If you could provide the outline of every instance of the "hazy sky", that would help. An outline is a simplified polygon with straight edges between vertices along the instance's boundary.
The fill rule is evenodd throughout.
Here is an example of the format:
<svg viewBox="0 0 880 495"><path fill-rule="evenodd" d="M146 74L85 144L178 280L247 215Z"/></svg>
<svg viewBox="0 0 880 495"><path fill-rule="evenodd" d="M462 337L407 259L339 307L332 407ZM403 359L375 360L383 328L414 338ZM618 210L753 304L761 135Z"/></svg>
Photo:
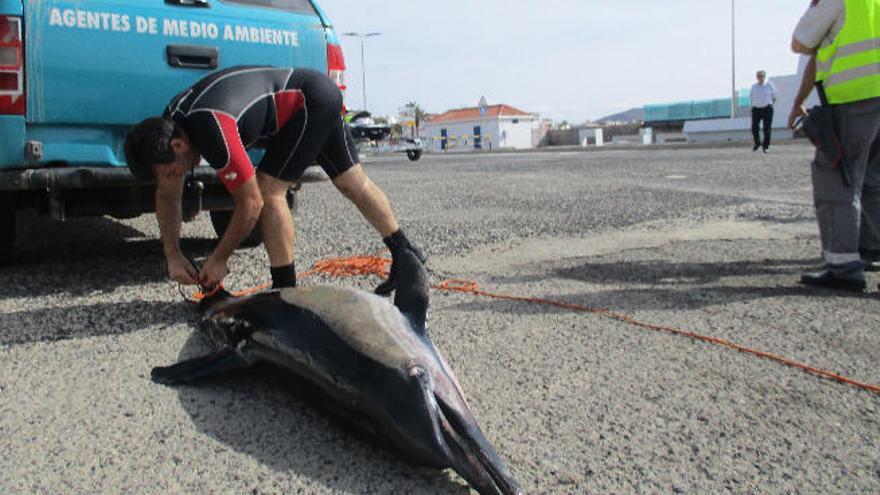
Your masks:
<svg viewBox="0 0 880 495"><path fill-rule="evenodd" d="M365 40L367 102L374 115L394 114L408 101L417 101L426 111L437 113L453 108L476 105L483 94L491 104L503 103L559 121L579 122L650 103L729 96L731 83L731 0L545 0L518 2L503 0L319 0L339 33L380 31L382 35ZM747 88L753 83L755 70L766 69L769 76L796 73L798 58L789 48L793 28L810 0L736 0L736 88ZM347 64L348 106L362 108L360 39L343 36L342 41Z"/></svg>

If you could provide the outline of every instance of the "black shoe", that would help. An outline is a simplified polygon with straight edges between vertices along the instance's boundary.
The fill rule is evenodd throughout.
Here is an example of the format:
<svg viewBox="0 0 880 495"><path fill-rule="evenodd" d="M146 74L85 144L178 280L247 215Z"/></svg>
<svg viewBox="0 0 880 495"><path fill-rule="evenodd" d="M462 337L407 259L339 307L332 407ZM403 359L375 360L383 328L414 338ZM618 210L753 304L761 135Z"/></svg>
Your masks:
<svg viewBox="0 0 880 495"><path fill-rule="evenodd" d="M864 271L873 272L880 272L880 249L875 249L859 248L859 253L864 266Z"/></svg>
<svg viewBox="0 0 880 495"><path fill-rule="evenodd" d="M753 151L757 151L760 146L761 145L756 144L755 146L754 144Z"/></svg>
<svg viewBox="0 0 880 495"><path fill-rule="evenodd" d="M863 292L866 288L866 282L862 279L837 277L830 270L825 270L820 272L806 273L801 276L801 283L806 285L831 289L843 290L853 292Z"/></svg>

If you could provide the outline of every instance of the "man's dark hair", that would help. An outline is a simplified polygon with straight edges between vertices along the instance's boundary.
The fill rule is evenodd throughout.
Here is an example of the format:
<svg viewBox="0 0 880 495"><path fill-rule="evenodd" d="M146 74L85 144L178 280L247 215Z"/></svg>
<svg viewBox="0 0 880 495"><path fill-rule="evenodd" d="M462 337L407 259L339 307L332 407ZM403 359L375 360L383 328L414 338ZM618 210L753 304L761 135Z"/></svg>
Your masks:
<svg viewBox="0 0 880 495"><path fill-rule="evenodd" d="M153 168L155 164L174 162L175 156L170 144L171 139L179 135L176 125L169 117L151 117L138 124L126 135L125 144L125 154L128 167L134 176L146 180L154 180Z"/></svg>

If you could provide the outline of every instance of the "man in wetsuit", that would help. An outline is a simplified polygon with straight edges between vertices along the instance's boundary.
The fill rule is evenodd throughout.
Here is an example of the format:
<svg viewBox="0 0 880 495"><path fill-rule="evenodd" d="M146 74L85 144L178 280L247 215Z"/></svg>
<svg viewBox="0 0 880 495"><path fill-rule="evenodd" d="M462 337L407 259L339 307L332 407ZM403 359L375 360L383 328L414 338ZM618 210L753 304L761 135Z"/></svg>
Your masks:
<svg viewBox="0 0 880 495"><path fill-rule="evenodd" d="M368 178L360 164L353 140L342 119L342 98L340 90L326 75L313 70L266 67L233 67L210 74L174 98L161 116L143 120L126 137L125 149L128 166L135 176L156 180L155 205L169 277L179 283L212 287L220 283L228 272L228 259L259 221L263 241L270 260L273 288L295 286L293 218L287 204L286 193L307 167L317 161L341 193L355 204L365 218L380 234L391 251L393 261L389 278L375 289L378 294L387 295L396 287L395 262L400 249L412 249L424 262L424 256L408 240L399 226L386 195ZM233 198L235 206L229 225L212 254L198 272L188 261L179 247L182 191L186 174L200 162L202 156L215 170ZM255 169L245 150L255 146L266 147L265 155Z"/></svg>

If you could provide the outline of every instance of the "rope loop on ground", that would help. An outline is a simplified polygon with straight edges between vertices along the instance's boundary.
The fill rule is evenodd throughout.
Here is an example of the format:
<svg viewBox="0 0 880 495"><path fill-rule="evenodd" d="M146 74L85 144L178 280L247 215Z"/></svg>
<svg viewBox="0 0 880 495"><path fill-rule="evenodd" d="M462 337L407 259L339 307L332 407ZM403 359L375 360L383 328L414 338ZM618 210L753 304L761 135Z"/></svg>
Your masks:
<svg viewBox="0 0 880 495"><path fill-rule="evenodd" d="M440 290L464 292L474 292L479 290L479 286L476 282L459 279L448 279L432 287Z"/></svg>
<svg viewBox="0 0 880 495"><path fill-rule="evenodd" d="M880 393L880 386L857 381L831 371L804 364L772 353L753 349L722 339L704 335L674 327L642 322L629 315L602 308L591 307L548 299L491 293L482 290L476 282L462 279L448 279L431 287L441 291L466 293L501 300L535 303L575 311L589 313L615 320L633 326L667 333L727 348L743 353L776 362L814 375L875 393ZM299 279L320 273L336 277L375 275L381 278L386 278L391 260L378 256L353 256L332 258L318 261L311 269L298 275ZM260 286L235 293L238 297L266 289L270 284L264 284ZM219 286L209 294L196 293L193 301L184 297L188 302L197 302L219 290Z"/></svg>

